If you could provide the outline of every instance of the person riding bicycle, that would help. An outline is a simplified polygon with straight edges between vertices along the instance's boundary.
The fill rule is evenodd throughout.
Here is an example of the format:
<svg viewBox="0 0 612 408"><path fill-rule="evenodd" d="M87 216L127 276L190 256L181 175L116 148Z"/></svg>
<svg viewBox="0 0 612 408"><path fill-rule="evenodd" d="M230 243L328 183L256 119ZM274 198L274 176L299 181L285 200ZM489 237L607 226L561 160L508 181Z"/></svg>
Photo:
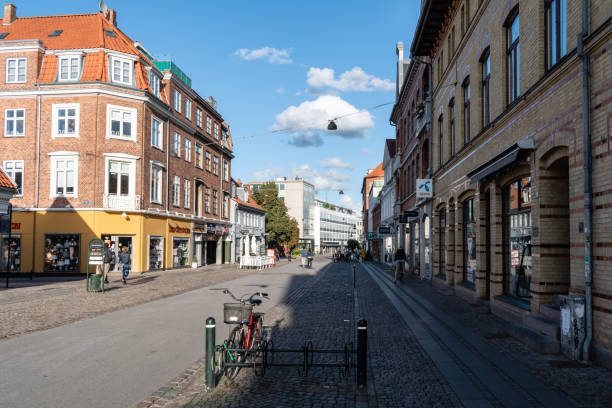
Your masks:
<svg viewBox="0 0 612 408"><path fill-rule="evenodd" d="M406 258L405 250L401 247L399 247L395 253L394 257L395 265L394 283L397 284L398 276L399 276L400 280L404 272L404 266Z"/></svg>

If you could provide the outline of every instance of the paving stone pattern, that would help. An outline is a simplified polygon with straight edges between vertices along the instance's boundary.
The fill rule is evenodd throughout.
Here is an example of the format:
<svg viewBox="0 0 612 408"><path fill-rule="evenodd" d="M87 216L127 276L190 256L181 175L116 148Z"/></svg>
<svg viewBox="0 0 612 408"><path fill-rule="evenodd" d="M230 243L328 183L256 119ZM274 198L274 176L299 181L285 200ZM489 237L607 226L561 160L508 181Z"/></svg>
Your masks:
<svg viewBox="0 0 612 408"><path fill-rule="evenodd" d="M502 352L511 360L526 368L548 386L562 394L578 407L612 407L612 372L605 368L594 365L584 365L570 361L560 355L542 355L530 349L522 343L508 334L508 325L505 321L490 313L486 306L472 305L455 296L450 296L447 291L439 290L431 285L428 281L411 276L406 276L403 283L408 286L440 310L451 316L464 326L468 327L478 334L482 336L486 343ZM391 268L377 265L388 273L392 274Z"/></svg>
<svg viewBox="0 0 612 408"><path fill-rule="evenodd" d="M214 265L196 269L181 269L150 272L143 274L134 274L129 277L127 286L122 284L120 274L111 274L105 293L86 292L86 281L82 278L78 280L56 277L35 278L31 281L20 278L11 280L9 289L0 289L0 340L36 331L43 330L126 308L132 306L171 296L251 274L253 271L237 269L235 265Z"/></svg>
<svg viewBox="0 0 612 408"><path fill-rule="evenodd" d="M342 349L344 343L351 340L356 347L356 322L360 316L368 319L368 331L369 361L367 399L359 398L363 395L355 385L355 369L349 377L343 377L337 368L313 368L305 378L298 375L295 368L272 368L262 377L256 376L252 369L243 369L234 381L222 380L214 391L204 392L204 368L201 361L188 370L194 373L191 380L186 380L182 375L137 407L349 407L360 406L383 407L403 407L407 406L438 407L460 406L459 401L434 365L377 286L365 271L358 271L357 303L353 294L352 270L347 263L329 264L315 276L296 286L288 295L289 300L266 313L266 323L273 323L271 334L275 347L298 348L308 339L312 340L315 349ZM315 357L320 362L342 361L342 356Z"/></svg>

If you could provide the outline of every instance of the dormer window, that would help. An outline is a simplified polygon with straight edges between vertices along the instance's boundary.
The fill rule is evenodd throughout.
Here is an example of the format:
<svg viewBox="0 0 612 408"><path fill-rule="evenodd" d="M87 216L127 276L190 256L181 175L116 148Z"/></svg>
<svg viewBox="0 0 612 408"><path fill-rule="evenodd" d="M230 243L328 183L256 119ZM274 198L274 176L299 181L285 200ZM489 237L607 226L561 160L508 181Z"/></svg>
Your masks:
<svg viewBox="0 0 612 408"><path fill-rule="evenodd" d="M160 80L159 76L158 76L151 71L150 76L150 86L152 91L155 96L159 98L160 96Z"/></svg>
<svg viewBox="0 0 612 408"><path fill-rule="evenodd" d="M116 57L111 57L112 78L112 82L127 85L132 85L133 62L129 60Z"/></svg>
<svg viewBox="0 0 612 408"><path fill-rule="evenodd" d="M59 80L61 81L78 80L80 75L81 57L76 55L71 56L59 57Z"/></svg>

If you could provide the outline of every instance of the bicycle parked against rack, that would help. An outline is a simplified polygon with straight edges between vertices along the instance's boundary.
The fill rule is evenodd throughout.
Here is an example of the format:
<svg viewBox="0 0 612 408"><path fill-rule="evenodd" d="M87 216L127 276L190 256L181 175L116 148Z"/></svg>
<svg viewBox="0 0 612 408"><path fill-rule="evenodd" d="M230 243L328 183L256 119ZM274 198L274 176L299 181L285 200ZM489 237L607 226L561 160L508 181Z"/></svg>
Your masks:
<svg viewBox="0 0 612 408"><path fill-rule="evenodd" d="M231 296L237 303L224 303L224 322L228 324L238 325L230 329L230 335L223 343L225 354L229 361L241 363L246 361L250 356L254 350L257 350L263 338L263 313L255 313L254 308L262 303L262 300L255 296L261 296L267 299L269 294L260 292L244 295L239 298L234 295L230 290L226 289L222 292ZM225 367L225 376L231 379L235 377L240 369L239 365L238 366Z"/></svg>

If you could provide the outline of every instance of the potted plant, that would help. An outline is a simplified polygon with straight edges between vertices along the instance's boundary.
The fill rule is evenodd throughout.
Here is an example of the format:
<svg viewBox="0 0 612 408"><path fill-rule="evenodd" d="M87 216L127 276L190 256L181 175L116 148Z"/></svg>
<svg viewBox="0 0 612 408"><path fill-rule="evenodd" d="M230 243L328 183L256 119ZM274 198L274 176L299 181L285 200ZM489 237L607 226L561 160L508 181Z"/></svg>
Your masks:
<svg viewBox="0 0 612 408"><path fill-rule="evenodd" d="M194 257L191 264L192 268L197 268L198 266L198 262L197 258Z"/></svg>

